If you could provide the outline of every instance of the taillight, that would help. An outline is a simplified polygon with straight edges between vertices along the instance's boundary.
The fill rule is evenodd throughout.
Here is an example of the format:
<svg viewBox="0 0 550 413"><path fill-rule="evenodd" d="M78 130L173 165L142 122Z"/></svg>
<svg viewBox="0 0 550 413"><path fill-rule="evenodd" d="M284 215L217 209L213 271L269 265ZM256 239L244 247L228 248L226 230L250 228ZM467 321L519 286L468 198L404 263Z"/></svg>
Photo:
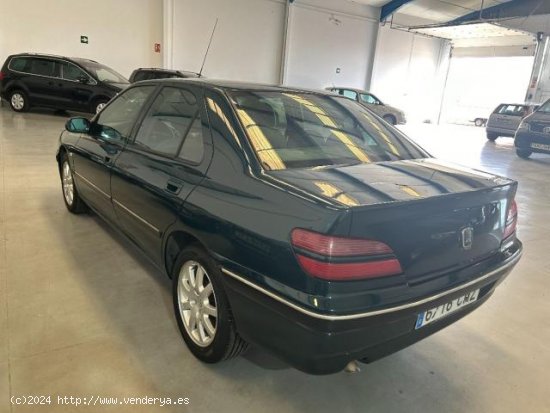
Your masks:
<svg viewBox="0 0 550 413"><path fill-rule="evenodd" d="M2 81L3 80L5 76L4 72L1 72L0 70L0 81Z"/></svg>
<svg viewBox="0 0 550 413"><path fill-rule="evenodd" d="M507 216L503 239L506 239L513 234L516 230L518 218L518 212L517 205L515 200L513 200L509 208Z"/></svg>
<svg viewBox="0 0 550 413"><path fill-rule="evenodd" d="M402 273L402 268L392 249L387 245L379 241L363 239L336 237L326 235L302 229L294 229L291 234L291 241L296 253L297 259L303 270L308 274L315 277L333 281L355 280L389 276Z"/></svg>

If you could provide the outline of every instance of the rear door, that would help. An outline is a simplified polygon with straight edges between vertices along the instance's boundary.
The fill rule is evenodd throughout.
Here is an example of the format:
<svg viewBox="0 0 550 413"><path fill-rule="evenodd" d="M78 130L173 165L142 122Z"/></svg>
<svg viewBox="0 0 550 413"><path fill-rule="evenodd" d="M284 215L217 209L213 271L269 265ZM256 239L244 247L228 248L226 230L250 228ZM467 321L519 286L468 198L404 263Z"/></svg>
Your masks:
<svg viewBox="0 0 550 413"><path fill-rule="evenodd" d="M211 137L206 118L201 88L165 86L158 93L142 120L133 140L125 149L116 162L112 177L112 190L113 202L116 214L126 233L157 263L161 263L161 242L166 231L175 221L178 212L184 201L203 178L211 158Z"/></svg>
<svg viewBox="0 0 550 413"><path fill-rule="evenodd" d="M24 81L28 88L30 101L34 104L49 106L55 106L61 100L59 82L60 84L60 68L58 62L53 59L34 57L28 58L28 64L24 71L29 72L29 76L25 77Z"/></svg>
<svg viewBox="0 0 550 413"><path fill-rule="evenodd" d="M111 199L111 170L114 163L120 154L129 137L137 119L148 98L154 90L156 86L141 86L129 89L105 108L92 124L89 133L81 135L73 156L76 183L79 191L86 202L107 219L115 222L115 217Z"/></svg>

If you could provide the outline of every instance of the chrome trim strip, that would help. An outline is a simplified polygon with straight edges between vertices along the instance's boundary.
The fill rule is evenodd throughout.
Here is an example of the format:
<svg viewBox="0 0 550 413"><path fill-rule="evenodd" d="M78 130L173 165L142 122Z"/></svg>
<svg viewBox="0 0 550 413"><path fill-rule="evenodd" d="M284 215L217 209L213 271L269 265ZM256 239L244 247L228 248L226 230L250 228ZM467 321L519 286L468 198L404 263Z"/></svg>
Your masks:
<svg viewBox="0 0 550 413"><path fill-rule="evenodd" d="M74 172L75 175L81 179L82 179L82 181L94 189L108 199L111 200L111 196L106 193L94 184L78 173L76 172Z"/></svg>
<svg viewBox="0 0 550 413"><path fill-rule="evenodd" d="M231 277L283 304L288 306L301 313L314 318L331 321L350 320L369 317L384 314L400 311L425 304L451 294L458 291L469 287L492 276L498 272L502 271L516 264L523 254L520 250L509 262L498 268L493 270L486 274L476 279L451 289L429 297L413 302L397 306L384 309L361 313L342 315L330 315L322 314L309 310L289 301L282 297L257 285L227 269L222 267L222 272Z"/></svg>
<svg viewBox="0 0 550 413"><path fill-rule="evenodd" d="M158 234L160 234L160 230L143 218L137 214L132 211L117 200L113 199L113 202L125 211L144 224L154 231Z"/></svg>

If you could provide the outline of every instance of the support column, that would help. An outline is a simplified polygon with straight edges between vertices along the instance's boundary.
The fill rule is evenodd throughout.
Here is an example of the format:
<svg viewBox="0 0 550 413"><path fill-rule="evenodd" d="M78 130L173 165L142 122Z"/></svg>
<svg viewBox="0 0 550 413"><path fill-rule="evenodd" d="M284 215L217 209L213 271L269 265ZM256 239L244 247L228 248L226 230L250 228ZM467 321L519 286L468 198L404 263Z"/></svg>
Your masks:
<svg viewBox="0 0 550 413"><path fill-rule="evenodd" d="M163 45L162 50L163 64L163 68L169 69L173 69L173 38L174 16L174 0L163 0Z"/></svg>
<svg viewBox="0 0 550 413"><path fill-rule="evenodd" d="M526 96L526 103L531 104L540 104L550 98L550 36L546 35L539 35L537 47L534 60L533 69Z"/></svg>

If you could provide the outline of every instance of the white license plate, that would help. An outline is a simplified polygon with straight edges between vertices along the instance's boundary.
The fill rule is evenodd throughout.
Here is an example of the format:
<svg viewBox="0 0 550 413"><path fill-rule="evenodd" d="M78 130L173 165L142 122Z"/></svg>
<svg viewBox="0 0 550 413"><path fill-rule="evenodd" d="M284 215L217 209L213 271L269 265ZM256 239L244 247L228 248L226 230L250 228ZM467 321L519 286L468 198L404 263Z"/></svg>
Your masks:
<svg viewBox="0 0 550 413"><path fill-rule="evenodd" d="M532 148L541 150L550 151L550 145L546 144L532 143L531 146Z"/></svg>
<svg viewBox="0 0 550 413"><path fill-rule="evenodd" d="M430 309L418 315L415 329L418 329L453 313L477 300L480 290L478 289L455 299L449 302Z"/></svg>

